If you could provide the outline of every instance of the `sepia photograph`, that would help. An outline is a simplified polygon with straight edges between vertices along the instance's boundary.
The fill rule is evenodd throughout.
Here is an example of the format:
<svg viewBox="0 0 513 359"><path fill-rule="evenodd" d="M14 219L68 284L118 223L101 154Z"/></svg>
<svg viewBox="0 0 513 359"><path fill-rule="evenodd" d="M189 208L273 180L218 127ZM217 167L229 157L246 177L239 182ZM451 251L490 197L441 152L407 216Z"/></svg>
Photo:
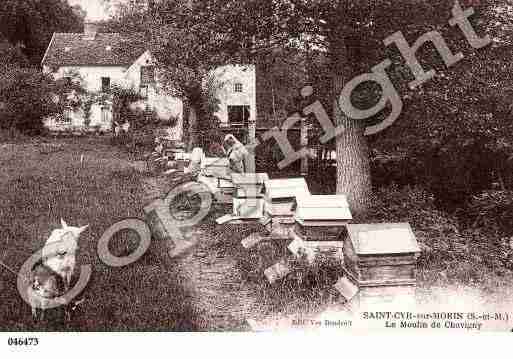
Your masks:
<svg viewBox="0 0 513 359"><path fill-rule="evenodd" d="M44 345L44 333L143 332L174 333L311 333L340 336L358 332L395 334L441 333L446 336L513 332L513 0L0 0L0 332L7 334L1 346L16 350Z"/></svg>

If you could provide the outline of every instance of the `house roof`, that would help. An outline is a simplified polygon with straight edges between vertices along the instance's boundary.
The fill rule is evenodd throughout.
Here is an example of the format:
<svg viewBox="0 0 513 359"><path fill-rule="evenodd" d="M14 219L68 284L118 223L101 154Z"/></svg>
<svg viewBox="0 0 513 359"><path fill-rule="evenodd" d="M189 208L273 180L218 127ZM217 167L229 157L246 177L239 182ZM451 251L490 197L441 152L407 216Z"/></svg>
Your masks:
<svg viewBox="0 0 513 359"><path fill-rule="evenodd" d="M134 34L129 36L116 33L96 33L94 39L88 39L87 35L83 33L54 33L44 57L41 65L52 66L126 66L130 65L148 49L146 47L138 34Z"/></svg>
<svg viewBox="0 0 513 359"><path fill-rule="evenodd" d="M349 237L357 254L364 255L415 253L420 251L417 242L410 225L407 223L379 223L377 224L348 224L347 227Z"/></svg>

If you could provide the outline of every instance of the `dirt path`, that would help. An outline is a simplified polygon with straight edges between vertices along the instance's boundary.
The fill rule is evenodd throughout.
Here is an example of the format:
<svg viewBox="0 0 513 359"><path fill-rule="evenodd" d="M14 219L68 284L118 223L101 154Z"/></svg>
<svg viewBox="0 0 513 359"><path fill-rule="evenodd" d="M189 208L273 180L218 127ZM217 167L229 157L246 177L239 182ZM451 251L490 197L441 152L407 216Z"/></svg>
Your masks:
<svg viewBox="0 0 513 359"><path fill-rule="evenodd" d="M180 272L183 276L183 284L192 295L191 299L195 308L197 324L200 330L208 331L231 330L245 330L249 329L246 322L247 318L253 318L259 311L259 307L257 295L250 285L245 284L237 270L235 260L218 245L219 238L215 237L215 224L204 224L194 229L192 233L198 244L187 254L177 259L174 264L178 266ZM143 180L144 198L146 203L163 195L167 189L165 181L161 178L148 177Z"/></svg>

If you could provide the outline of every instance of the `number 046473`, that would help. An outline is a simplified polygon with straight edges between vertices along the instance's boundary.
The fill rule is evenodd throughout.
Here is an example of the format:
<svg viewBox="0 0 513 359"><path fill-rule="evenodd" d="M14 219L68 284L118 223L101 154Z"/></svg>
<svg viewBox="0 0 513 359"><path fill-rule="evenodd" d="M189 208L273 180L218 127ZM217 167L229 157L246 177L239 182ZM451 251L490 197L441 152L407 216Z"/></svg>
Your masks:
<svg viewBox="0 0 513 359"><path fill-rule="evenodd" d="M11 346L36 346L40 343L39 342L38 338L34 337L9 337L8 340L8 345Z"/></svg>

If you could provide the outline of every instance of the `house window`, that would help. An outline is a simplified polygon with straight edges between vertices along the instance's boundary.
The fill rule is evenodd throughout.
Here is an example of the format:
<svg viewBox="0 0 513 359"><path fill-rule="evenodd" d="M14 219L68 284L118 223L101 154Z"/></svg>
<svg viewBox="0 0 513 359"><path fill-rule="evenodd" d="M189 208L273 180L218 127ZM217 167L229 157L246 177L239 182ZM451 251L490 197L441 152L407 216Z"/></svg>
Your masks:
<svg viewBox="0 0 513 359"><path fill-rule="evenodd" d="M101 86L102 92L106 92L106 93L110 92L110 78L108 77L102 77L101 80Z"/></svg>
<svg viewBox="0 0 513 359"><path fill-rule="evenodd" d="M243 92L243 84L241 83L235 83L234 86L234 92L238 92L239 93Z"/></svg>
<svg viewBox="0 0 513 359"><path fill-rule="evenodd" d="M110 108L105 106L104 105L101 109L101 122L105 124L108 123L110 123L110 114L111 116Z"/></svg>
<svg viewBox="0 0 513 359"><path fill-rule="evenodd" d="M141 97L146 99L148 96L148 86L146 85L142 85L141 84L139 93Z"/></svg>
<svg viewBox="0 0 513 359"><path fill-rule="evenodd" d="M231 125L247 125L250 115L250 106L248 105L244 105L240 106L229 106L227 107L228 117L228 123Z"/></svg>
<svg viewBox="0 0 513 359"><path fill-rule="evenodd" d="M141 66L140 73L140 81L141 87L150 85L154 84L155 80L155 75L154 66Z"/></svg>
<svg viewBox="0 0 513 359"><path fill-rule="evenodd" d="M72 78L69 76L65 76L64 78L64 82L66 86L71 86L72 84Z"/></svg>
<svg viewBox="0 0 513 359"><path fill-rule="evenodd" d="M62 116L58 116L56 119L56 124L59 125L64 125L71 124L72 116L72 112L73 112L72 108L68 107L64 108Z"/></svg>

